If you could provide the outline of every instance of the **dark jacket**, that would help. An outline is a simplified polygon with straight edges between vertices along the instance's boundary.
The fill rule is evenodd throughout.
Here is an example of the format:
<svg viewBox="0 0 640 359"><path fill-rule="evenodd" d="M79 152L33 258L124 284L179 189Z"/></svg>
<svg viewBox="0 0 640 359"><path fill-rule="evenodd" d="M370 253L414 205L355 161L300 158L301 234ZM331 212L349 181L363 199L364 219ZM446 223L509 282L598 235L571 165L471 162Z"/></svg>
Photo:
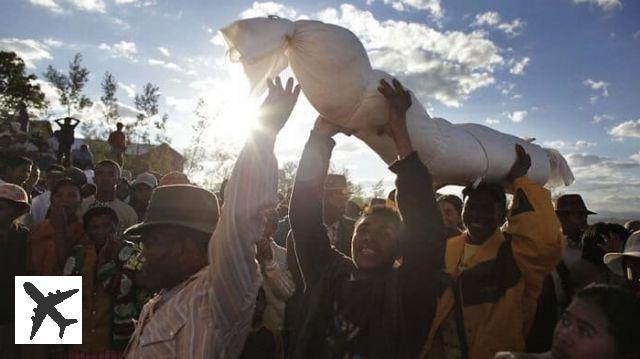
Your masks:
<svg viewBox="0 0 640 359"><path fill-rule="evenodd" d="M28 241L28 237L29 231L26 227L19 225L14 222L9 229L5 238L0 241L0 286L4 292L1 297L0 304L0 325L2 325L13 322L15 318L14 310L15 308L15 288L14 277L27 275Z"/></svg>
<svg viewBox="0 0 640 359"><path fill-rule="evenodd" d="M289 353L291 358L327 358L360 355L366 358L416 358L428 333L435 310L443 264L445 234L440 214L435 201L430 174L415 153L391 165L390 170L397 174L398 205L404 222L399 239L403 264L398 268L366 280L355 280L352 275L356 270L351 259L331 247L322 218L322 194L331 152L335 144L333 140L317 136L313 132L301 157L290 206L290 218L296 256L305 287L302 297L304 311L297 315L295 338L291 338ZM348 329L344 338L332 334L335 326Z"/></svg>

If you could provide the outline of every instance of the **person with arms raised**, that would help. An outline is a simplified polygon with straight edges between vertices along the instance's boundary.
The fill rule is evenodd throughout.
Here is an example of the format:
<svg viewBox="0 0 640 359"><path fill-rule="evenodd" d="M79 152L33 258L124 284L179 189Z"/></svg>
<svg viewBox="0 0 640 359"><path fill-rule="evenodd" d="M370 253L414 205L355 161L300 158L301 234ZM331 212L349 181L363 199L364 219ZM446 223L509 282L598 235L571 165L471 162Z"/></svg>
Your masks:
<svg viewBox="0 0 640 359"><path fill-rule="evenodd" d="M463 222L467 230L461 235L448 239L445 257L446 270L450 280L448 287L439 299L438 308L423 355L428 357L491 359L498 350L523 350L528 333L534 318L544 279L561 260L564 242L560 232L560 224L555 215L549 191L528 179L526 175L531 165L531 159L522 146L515 145L516 159L505 180L508 191L514 195L511 207L507 211L505 190L501 184L485 183L466 187L463 192L465 201L462 214Z"/></svg>
<svg viewBox="0 0 640 359"><path fill-rule="evenodd" d="M240 153L225 191L225 202L217 222L217 199L213 193L191 185L160 186L153 193L145 221L127 232L133 234L141 234L145 261L141 269L140 278L145 287L158 294L145 305L125 354L125 358L237 358L243 349L247 335L251 332L256 299L261 282L256 261L256 245L264 233L265 221L264 210L277 205L277 162L273 152L276 137L288 119L299 95L300 87L293 87L293 78L288 81L285 89L277 77L274 84L269 81L269 93L262 106L258 128L252 132ZM212 236L203 236L212 231Z"/></svg>
<svg viewBox="0 0 640 359"><path fill-rule="evenodd" d="M298 323L289 350L290 358L416 358L426 337L436 306L438 282L443 265L445 231L433 192L431 175L414 150L407 131L405 114L411 103L411 96L396 80L392 86L381 80L379 90L389 102L389 122L383 129L395 140L399 159L389 167L397 176L396 183L399 212L388 206L374 206L356 221L352 244L352 259L332 248L323 219L323 195L331 153L336 142L331 138L339 132L347 132L320 117L316 122L300 160L290 206L290 218L294 244L296 256L305 286L302 295L301 313L297 313ZM400 257L403 263L398 267Z"/></svg>

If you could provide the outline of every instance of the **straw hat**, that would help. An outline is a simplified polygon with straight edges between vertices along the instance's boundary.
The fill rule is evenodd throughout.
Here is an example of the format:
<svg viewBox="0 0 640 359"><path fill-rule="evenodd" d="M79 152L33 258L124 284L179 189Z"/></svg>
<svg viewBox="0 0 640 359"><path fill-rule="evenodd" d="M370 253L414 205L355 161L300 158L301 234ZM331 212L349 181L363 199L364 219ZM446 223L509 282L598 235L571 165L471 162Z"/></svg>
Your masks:
<svg viewBox="0 0 640 359"><path fill-rule="evenodd" d="M217 198L214 194L202 188L191 185L172 185L157 187L151 197L145 221L129 228L125 234L134 236L140 235L145 228L156 225L165 224L180 226L193 229L210 234L215 230L219 215L219 210Z"/></svg>
<svg viewBox="0 0 640 359"><path fill-rule="evenodd" d="M640 231L635 231L627 240L624 248L624 252L620 253L609 253L605 254L604 259L604 263L608 266L610 270L619 275L624 276L624 271L621 264L621 257L633 257L640 258Z"/></svg>

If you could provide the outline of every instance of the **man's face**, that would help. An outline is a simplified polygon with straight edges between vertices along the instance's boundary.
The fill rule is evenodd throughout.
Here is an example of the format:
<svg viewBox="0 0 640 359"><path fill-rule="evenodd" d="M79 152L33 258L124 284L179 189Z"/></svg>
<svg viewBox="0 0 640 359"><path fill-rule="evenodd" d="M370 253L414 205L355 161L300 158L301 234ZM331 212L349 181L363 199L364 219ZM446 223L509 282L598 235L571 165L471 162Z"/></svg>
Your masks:
<svg viewBox="0 0 640 359"><path fill-rule="evenodd" d="M142 253L143 261L138 278L140 285L152 292L156 292L168 286L172 282L168 279L173 277L176 258L174 254L179 252L178 248L180 240L173 238L169 238L166 232L162 231L163 227L151 227L144 230L141 240L142 244Z"/></svg>
<svg viewBox="0 0 640 359"><path fill-rule="evenodd" d="M88 236L90 240L94 242L98 248L101 248L110 236L116 236L117 226L112 217L108 215L100 215L92 218L87 225L86 231Z"/></svg>
<svg viewBox="0 0 640 359"><path fill-rule="evenodd" d="M143 205L148 206L153 190L149 185L142 183L138 183L133 187L135 200L140 204L145 204Z"/></svg>
<svg viewBox="0 0 640 359"><path fill-rule="evenodd" d="M563 314L556 325L553 336L552 353L552 358L575 359L612 359L617 358L615 339L610 333L609 327L610 323L597 305L591 302L576 298L572 302Z"/></svg>
<svg viewBox="0 0 640 359"><path fill-rule="evenodd" d="M48 171L46 174L46 183L47 189L51 190L55 186L57 182L64 178L64 173L60 171L54 171Z"/></svg>
<svg viewBox="0 0 640 359"><path fill-rule="evenodd" d="M636 296L640 298L640 258L628 256L624 256L622 259L622 264L627 282L636 295Z"/></svg>
<svg viewBox="0 0 640 359"><path fill-rule="evenodd" d="M574 238L578 238L586 228L588 226L587 219L587 212L578 212L572 211L570 212L556 212L559 220L561 224L563 234L568 237Z"/></svg>
<svg viewBox="0 0 640 359"><path fill-rule="evenodd" d="M458 228L461 218L461 216L456 209L452 204L446 201L442 201L438 203L439 207L444 223L445 227L450 228Z"/></svg>
<svg viewBox="0 0 640 359"><path fill-rule="evenodd" d="M52 205L58 205L67 208L68 213L75 213L79 207L81 202L81 195L77 187L73 185L64 185L58 189L56 193L52 195L51 200Z"/></svg>
<svg viewBox="0 0 640 359"><path fill-rule="evenodd" d="M9 169L7 175L7 182L9 182L17 185L22 186L24 182L28 179L31 172L31 164L26 164L24 165L18 166L14 168Z"/></svg>
<svg viewBox="0 0 640 359"><path fill-rule="evenodd" d="M489 238L504 221L504 210L500 209L500 205L490 194L482 192L474 192L466 198L463 209L462 216L464 224L472 238L482 242Z"/></svg>
<svg viewBox="0 0 640 359"><path fill-rule="evenodd" d="M352 243L352 251L353 259L358 269L367 271L385 268L391 268L398 254L398 226L390 219L381 215L372 214L368 215L361 219L354 232Z"/></svg>
<svg viewBox="0 0 640 359"><path fill-rule="evenodd" d="M104 164L99 166L95 170L94 179L98 192L107 191L115 191L118 180L118 175L117 170L114 165L108 164Z"/></svg>
<svg viewBox="0 0 640 359"><path fill-rule="evenodd" d="M333 219L338 219L342 217L345 211L348 198L348 189L339 189L335 190L324 190L324 199L323 201L325 214L336 218Z"/></svg>

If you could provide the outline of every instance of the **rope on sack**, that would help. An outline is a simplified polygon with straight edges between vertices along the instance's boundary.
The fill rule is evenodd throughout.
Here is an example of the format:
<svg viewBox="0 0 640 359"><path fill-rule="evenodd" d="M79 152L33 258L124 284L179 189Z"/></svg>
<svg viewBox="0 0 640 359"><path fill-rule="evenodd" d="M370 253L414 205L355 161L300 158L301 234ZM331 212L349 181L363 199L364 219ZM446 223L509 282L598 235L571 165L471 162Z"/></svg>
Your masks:
<svg viewBox="0 0 640 359"><path fill-rule="evenodd" d="M475 180L472 184L472 188L475 189L479 186L482 181L486 176L489 170L489 159L488 154L485 148L480 140L470 131L463 127L459 127L461 128L466 132L472 136L480 146L485 156L486 162L486 166L482 174L478 177Z"/></svg>

